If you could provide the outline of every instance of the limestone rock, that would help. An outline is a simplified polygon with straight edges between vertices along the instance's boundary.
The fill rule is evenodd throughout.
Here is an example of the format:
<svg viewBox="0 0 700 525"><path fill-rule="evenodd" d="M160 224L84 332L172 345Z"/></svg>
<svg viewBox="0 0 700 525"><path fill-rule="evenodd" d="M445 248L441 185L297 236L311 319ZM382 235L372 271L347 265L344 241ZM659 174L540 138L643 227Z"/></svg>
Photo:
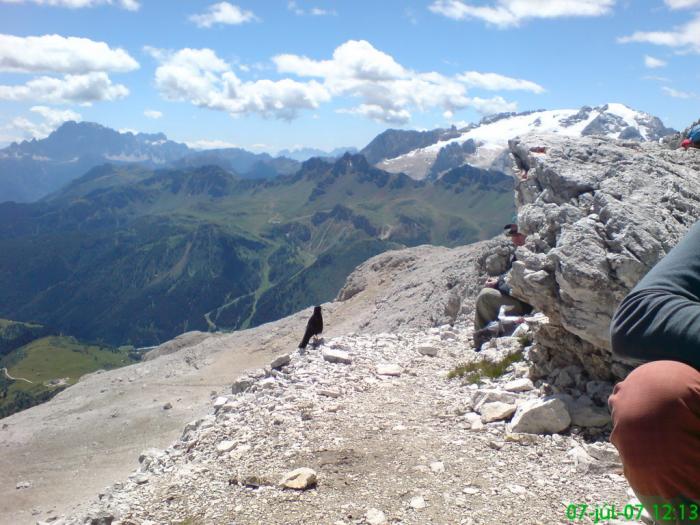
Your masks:
<svg viewBox="0 0 700 525"><path fill-rule="evenodd" d="M239 378L233 383L231 388L232 394L237 394L245 391L251 387L254 383L254 380L252 378L245 376Z"/></svg>
<svg viewBox="0 0 700 525"><path fill-rule="evenodd" d="M399 365L395 364L380 364L382 365L377 365L376 370L377 375L391 376L396 376L396 377L400 376L403 370Z"/></svg>
<svg viewBox="0 0 700 525"><path fill-rule="evenodd" d="M224 440L217 444L216 448L217 452L222 453L228 452L232 450L234 448L236 444L234 441L228 440Z"/></svg>
<svg viewBox="0 0 700 525"><path fill-rule="evenodd" d="M581 427L597 427L604 426L611 423L611 415L608 409L604 407L599 407L594 405L589 401L578 401L573 403L569 408L572 424Z"/></svg>
<svg viewBox="0 0 700 525"><path fill-rule="evenodd" d="M430 345L421 345L417 347L416 348L417 352L422 355L429 356L433 357L438 355L438 348L434 346Z"/></svg>
<svg viewBox="0 0 700 525"><path fill-rule="evenodd" d="M410 507L416 510L418 510L423 509L427 507L425 500L422 496L416 496L412 497L409 503Z"/></svg>
<svg viewBox="0 0 700 525"><path fill-rule="evenodd" d="M352 359L347 352L341 350L331 349L324 349L322 353L323 358L325 361L333 363L350 364L352 363Z"/></svg>
<svg viewBox="0 0 700 525"><path fill-rule="evenodd" d="M531 380L527 378L520 378L508 382L504 385L504 389L509 392L513 392L517 393L530 391L534 389L534 386Z"/></svg>
<svg viewBox="0 0 700 525"><path fill-rule="evenodd" d="M548 316L552 325L560 330L535 332L535 341L564 364L579 364L594 379L613 380L630 367L613 367L614 361L610 355L609 326L615 308L636 283L675 245L700 215L700 156L669 149L655 142L638 143L632 148L624 142L602 137L569 138L551 135L529 135L510 141L509 146L518 169L527 171L527 180L516 182L516 198L519 229L529 236L525 246L518 248L518 257L509 276L514 295L525 300ZM540 155L530 152L532 146L546 147L547 155ZM565 341L561 331L570 335Z"/></svg>
<svg viewBox="0 0 700 525"><path fill-rule="evenodd" d="M282 354L278 356L269 364L272 369L277 369L281 368L285 366L291 362L291 358L290 354L286 353L287 354Z"/></svg>
<svg viewBox="0 0 700 525"><path fill-rule="evenodd" d="M386 515L382 511L375 508L369 508L365 514L365 518L366 522L370 525L383 525L387 523Z"/></svg>
<svg viewBox="0 0 700 525"><path fill-rule="evenodd" d="M504 403L496 401L497 402L486 403L481 406L481 419L482 423L488 423L503 420L509 418L516 410L516 406L511 404Z"/></svg>
<svg viewBox="0 0 700 525"><path fill-rule="evenodd" d="M279 484L285 488L300 490L308 489L316 485L317 479L316 471L306 467L302 467L294 470L286 474Z"/></svg>
<svg viewBox="0 0 700 525"><path fill-rule="evenodd" d="M536 434L557 433L566 429L571 423L571 418L564 403L561 399L553 398L547 398L543 399L534 399L526 402L519 406L511 422L510 431L517 432Z"/></svg>

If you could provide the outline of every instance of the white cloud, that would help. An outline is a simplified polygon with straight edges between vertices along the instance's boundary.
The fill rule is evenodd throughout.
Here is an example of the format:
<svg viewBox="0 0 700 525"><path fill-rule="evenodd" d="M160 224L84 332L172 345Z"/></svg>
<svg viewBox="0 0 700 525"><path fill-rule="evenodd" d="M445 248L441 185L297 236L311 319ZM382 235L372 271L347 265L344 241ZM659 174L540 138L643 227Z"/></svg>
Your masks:
<svg viewBox="0 0 700 525"><path fill-rule="evenodd" d="M148 109L144 111L144 116L151 119L160 119L163 115L163 113L159 111Z"/></svg>
<svg viewBox="0 0 700 525"><path fill-rule="evenodd" d="M33 79L22 85L0 85L0 100L21 101L29 100L54 104L73 103L88 105L97 101L110 101L122 98L128 95L129 91L125 86L118 84L113 84L107 74L103 72L95 72L82 75L65 75L62 79L44 76Z"/></svg>
<svg viewBox="0 0 700 525"><path fill-rule="evenodd" d="M46 72L63 73L85 73L99 71L127 72L138 69L139 65L127 52L120 48L112 49L104 42L98 42L86 38L64 37L56 34L40 36L19 37L0 33L0 71L26 73Z"/></svg>
<svg viewBox="0 0 700 525"><path fill-rule="evenodd" d="M34 3L34 4L69 8L74 9L99 6L100 5L118 5L118 6L131 11L137 11L140 7L140 3L136 0L120 0L116 1L112 0L0 0L3 3Z"/></svg>
<svg viewBox="0 0 700 525"><path fill-rule="evenodd" d="M674 98L687 99L694 98L698 96L693 93L686 92L677 90L666 86L664 86L660 89L669 96Z"/></svg>
<svg viewBox="0 0 700 525"><path fill-rule="evenodd" d="M156 70L156 85L166 99L173 100L188 101L197 106L227 112L234 116L256 113L265 116L289 120L295 118L300 109L315 109L323 102L328 101L330 96L325 88L315 81L303 83L288 79L244 82L239 79L228 64L221 60L211 49L193 49L185 48L169 56Z"/></svg>
<svg viewBox="0 0 700 525"><path fill-rule="evenodd" d="M397 109L389 108L376 104L362 104L354 108L336 110L340 113L357 114L373 120L386 123L403 125L409 122L412 114L406 109Z"/></svg>
<svg viewBox="0 0 700 525"><path fill-rule="evenodd" d="M317 7L313 7L307 10L302 9L295 0L289 0L287 4L287 9L293 13L298 16L310 15L315 16L336 16L337 12L334 10L325 9Z"/></svg>
<svg viewBox="0 0 700 525"><path fill-rule="evenodd" d="M652 75L647 75L641 78L645 79L643 80L648 80L667 83L671 80L667 77L658 76Z"/></svg>
<svg viewBox="0 0 700 525"><path fill-rule="evenodd" d="M235 116L255 113L267 117L293 119L303 109L314 109L338 96L358 99L358 104L340 111L390 123L404 123L410 120L412 110L427 111L435 109L452 112L469 107L484 113L516 110L516 104L497 97L489 99L468 97L468 87L475 86L496 90L522 89L537 92L543 91L542 87L532 82L491 73L470 72L456 77L449 77L436 72L417 72L402 66L391 56L376 49L366 41L349 41L336 48L330 60L317 60L302 56L288 54L272 57L278 73L313 78L301 81L290 78L271 80L241 81L234 72L232 66L223 61L210 49L183 49L175 53L158 52L162 64L156 69L156 86L166 99L188 101L196 106L225 111Z"/></svg>
<svg viewBox="0 0 700 525"><path fill-rule="evenodd" d="M616 0L496 0L496 4L490 6L476 5L459 0L436 0L428 7L431 11L455 20L462 20L475 18L500 27L518 26L523 20L533 18L590 17L601 16L609 13L614 5Z"/></svg>
<svg viewBox="0 0 700 525"><path fill-rule="evenodd" d="M215 24L238 25L256 20L257 18L252 11L244 10L239 7L228 2L220 2L210 5L207 9L205 13L190 16L190 20L194 22L199 27L204 28L208 28Z"/></svg>
<svg viewBox="0 0 700 525"><path fill-rule="evenodd" d="M693 8L700 7L700 0L664 0L665 4L670 8L675 10Z"/></svg>
<svg viewBox="0 0 700 525"><path fill-rule="evenodd" d="M623 43L640 42L676 48L684 52L692 52L700 54L700 13L692 20L684 25L676 27L673 31L668 31L636 32L629 36L618 38L618 42Z"/></svg>
<svg viewBox="0 0 700 525"><path fill-rule="evenodd" d="M513 78L494 73L482 73L474 71L468 71L456 77L462 82L471 87L477 87L489 90L499 91L500 90L521 90L530 91L534 93L542 93L545 91L543 87L536 83L526 80Z"/></svg>
<svg viewBox="0 0 700 525"><path fill-rule="evenodd" d="M666 61L649 56L650 55L645 55L644 60L645 66L648 68L653 69L665 67L668 63Z"/></svg>
<svg viewBox="0 0 700 525"><path fill-rule="evenodd" d="M35 138L38 139L44 138L48 135L63 123L70 120L77 121L81 120L81 115L71 110L63 110L41 106L33 106L30 111L42 118L40 121L32 120L26 117L16 117L4 129L10 132L11 140L19 140Z"/></svg>
<svg viewBox="0 0 700 525"><path fill-rule="evenodd" d="M236 148L241 147L234 143L222 140L216 139L202 139L196 140L184 141L187 146L194 149L201 150L217 149L230 148Z"/></svg>

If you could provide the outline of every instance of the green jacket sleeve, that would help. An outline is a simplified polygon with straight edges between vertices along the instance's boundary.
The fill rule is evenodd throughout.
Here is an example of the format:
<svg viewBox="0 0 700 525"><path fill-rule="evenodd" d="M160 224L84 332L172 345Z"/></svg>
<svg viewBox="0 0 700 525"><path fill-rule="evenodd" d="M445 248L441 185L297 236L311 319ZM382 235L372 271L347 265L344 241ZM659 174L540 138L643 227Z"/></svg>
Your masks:
<svg viewBox="0 0 700 525"><path fill-rule="evenodd" d="M678 360L700 369L700 221L694 224L684 238L661 261L656 264L621 303L614 315L611 326L611 340L613 353L620 356L650 361L657 360Z"/></svg>

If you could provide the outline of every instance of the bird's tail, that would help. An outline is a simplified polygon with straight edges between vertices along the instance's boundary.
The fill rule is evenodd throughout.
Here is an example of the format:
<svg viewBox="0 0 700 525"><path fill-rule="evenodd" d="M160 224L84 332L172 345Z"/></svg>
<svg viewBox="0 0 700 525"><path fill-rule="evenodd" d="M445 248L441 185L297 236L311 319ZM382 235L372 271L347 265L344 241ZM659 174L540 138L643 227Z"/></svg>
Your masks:
<svg viewBox="0 0 700 525"><path fill-rule="evenodd" d="M310 336L305 335L299 345L298 348L305 349L307 346L309 342L310 338Z"/></svg>

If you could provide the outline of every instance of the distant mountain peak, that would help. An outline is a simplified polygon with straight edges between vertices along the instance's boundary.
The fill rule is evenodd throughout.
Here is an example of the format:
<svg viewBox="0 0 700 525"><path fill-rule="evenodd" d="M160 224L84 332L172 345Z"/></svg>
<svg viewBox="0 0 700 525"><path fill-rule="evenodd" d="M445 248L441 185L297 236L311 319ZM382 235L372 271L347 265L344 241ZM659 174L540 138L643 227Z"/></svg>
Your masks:
<svg viewBox="0 0 700 525"><path fill-rule="evenodd" d="M425 132L419 139L429 142L409 149L399 149L400 155L375 154L368 159L379 158L383 160L373 163L378 167L393 173L404 172L416 179L441 176L446 170L468 164L479 168L509 171L511 162L507 153L508 140L534 132L556 134L576 137L598 135L625 140L656 141L676 131L666 127L660 119L647 113L633 109L622 103L611 102L600 106L584 106L578 109L540 110L517 113L502 113L484 118L476 125L472 124L456 132L446 133L441 129ZM379 135L365 150L378 143ZM462 151L454 146L463 146ZM393 148L384 148L389 152Z"/></svg>

